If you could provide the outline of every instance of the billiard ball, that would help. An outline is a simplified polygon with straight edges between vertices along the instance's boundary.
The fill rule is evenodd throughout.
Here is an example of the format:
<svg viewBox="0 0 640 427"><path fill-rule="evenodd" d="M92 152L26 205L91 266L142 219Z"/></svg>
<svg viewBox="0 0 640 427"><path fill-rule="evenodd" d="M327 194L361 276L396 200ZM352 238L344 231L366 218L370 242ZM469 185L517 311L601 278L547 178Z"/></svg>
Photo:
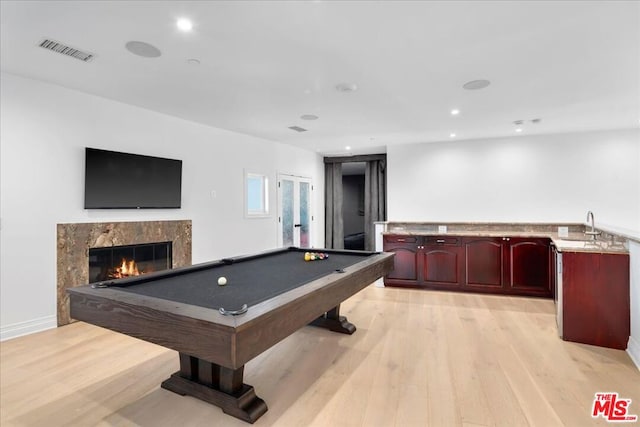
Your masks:
<svg viewBox="0 0 640 427"><path fill-rule="evenodd" d="M217 280L219 286L223 286L227 284L227 280L226 277L223 276L218 278L218 282Z"/></svg>

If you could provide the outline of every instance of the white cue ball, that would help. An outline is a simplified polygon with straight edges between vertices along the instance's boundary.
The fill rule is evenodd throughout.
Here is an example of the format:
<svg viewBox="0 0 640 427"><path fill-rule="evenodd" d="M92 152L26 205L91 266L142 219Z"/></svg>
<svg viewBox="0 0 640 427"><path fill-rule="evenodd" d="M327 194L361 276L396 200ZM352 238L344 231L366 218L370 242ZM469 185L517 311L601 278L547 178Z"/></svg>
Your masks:
<svg viewBox="0 0 640 427"><path fill-rule="evenodd" d="M227 280L226 277L223 276L218 278L218 285L223 286L227 284Z"/></svg>

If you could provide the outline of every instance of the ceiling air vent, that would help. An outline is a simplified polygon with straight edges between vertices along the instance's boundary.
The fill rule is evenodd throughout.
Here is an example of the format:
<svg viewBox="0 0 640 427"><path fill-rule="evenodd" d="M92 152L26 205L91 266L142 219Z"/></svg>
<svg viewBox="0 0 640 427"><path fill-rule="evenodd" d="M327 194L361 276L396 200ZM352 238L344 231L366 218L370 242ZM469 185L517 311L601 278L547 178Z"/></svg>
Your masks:
<svg viewBox="0 0 640 427"><path fill-rule="evenodd" d="M90 61L94 56L94 55L65 45L61 43L49 39L45 39L38 45L41 47L58 53L78 59L84 62Z"/></svg>
<svg viewBox="0 0 640 427"><path fill-rule="evenodd" d="M308 130L298 126L290 126L289 129L299 132L304 132Z"/></svg>

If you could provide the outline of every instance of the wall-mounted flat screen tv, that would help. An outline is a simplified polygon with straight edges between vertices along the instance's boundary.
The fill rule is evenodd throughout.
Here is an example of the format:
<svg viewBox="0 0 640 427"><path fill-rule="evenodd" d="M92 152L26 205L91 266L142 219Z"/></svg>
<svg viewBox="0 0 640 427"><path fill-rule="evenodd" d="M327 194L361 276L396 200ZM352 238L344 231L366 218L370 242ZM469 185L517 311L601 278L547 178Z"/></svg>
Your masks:
<svg viewBox="0 0 640 427"><path fill-rule="evenodd" d="M85 192L84 205L85 209L139 209L162 208L181 208L181 187L182 161L156 157L103 150L87 147L85 159Z"/></svg>

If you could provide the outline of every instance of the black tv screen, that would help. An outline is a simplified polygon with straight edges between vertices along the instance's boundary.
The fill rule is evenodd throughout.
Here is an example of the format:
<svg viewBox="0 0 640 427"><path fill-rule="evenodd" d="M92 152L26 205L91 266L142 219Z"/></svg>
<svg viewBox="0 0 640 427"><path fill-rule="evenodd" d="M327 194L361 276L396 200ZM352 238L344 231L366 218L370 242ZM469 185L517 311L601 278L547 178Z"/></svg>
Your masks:
<svg viewBox="0 0 640 427"><path fill-rule="evenodd" d="M85 159L85 209L108 209L181 208L181 185L182 161L170 159L95 149L87 147Z"/></svg>

